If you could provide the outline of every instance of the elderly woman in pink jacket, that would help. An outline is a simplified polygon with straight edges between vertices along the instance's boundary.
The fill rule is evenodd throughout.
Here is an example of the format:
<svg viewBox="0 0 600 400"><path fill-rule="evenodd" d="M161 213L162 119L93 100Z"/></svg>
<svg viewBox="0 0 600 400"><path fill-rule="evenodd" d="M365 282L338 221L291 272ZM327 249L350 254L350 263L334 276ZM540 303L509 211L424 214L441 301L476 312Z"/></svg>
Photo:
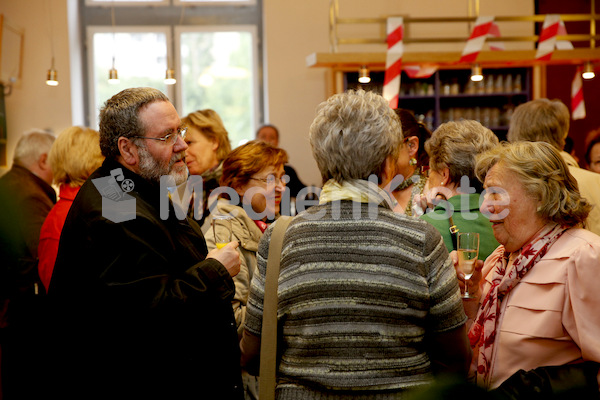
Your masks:
<svg viewBox="0 0 600 400"><path fill-rule="evenodd" d="M587 384L598 396L597 367L594 363L581 364L585 361L600 362L600 291L597 286L600 267L600 236L580 228L591 208L579 192L577 184L557 150L545 142L521 142L498 147L478 157L476 171L486 190L481 209L491 220L495 237L501 245L487 258L483 266L479 287L471 285L471 291L477 290L480 296L480 304L476 314L470 312L473 322L468 335L475 352L471 371L478 385L493 390L510 378L511 386L522 374L540 367L561 368L566 365L592 365ZM552 377L552 369L546 370L541 376L538 369L537 377ZM534 380L531 376L518 384L526 386Z"/></svg>

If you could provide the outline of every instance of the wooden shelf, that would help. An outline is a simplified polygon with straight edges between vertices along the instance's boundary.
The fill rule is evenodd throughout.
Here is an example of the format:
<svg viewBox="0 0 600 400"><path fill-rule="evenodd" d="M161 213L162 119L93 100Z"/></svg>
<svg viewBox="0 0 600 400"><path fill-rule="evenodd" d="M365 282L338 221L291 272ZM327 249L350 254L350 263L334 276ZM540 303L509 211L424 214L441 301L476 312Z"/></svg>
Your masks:
<svg viewBox="0 0 600 400"><path fill-rule="evenodd" d="M555 50L550 61L535 61L536 50L504 51L489 51L481 52L477 58L477 62L485 68L527 67L539 65L557 65L566 64L575 65L582 64L586 61L600 62L600 48L578 48L571 50ZM356 70L363 64L375 71L385 71L386 53L358 52L346 52L344 53L313 53L306 57L306 65L310 68L324 67L342 71L351 71ZM437 65L442 69L459 69L470 68L471 63L460 63L461 52L412 52L403 54L402 65L421 64L430 64Z"/></svg>

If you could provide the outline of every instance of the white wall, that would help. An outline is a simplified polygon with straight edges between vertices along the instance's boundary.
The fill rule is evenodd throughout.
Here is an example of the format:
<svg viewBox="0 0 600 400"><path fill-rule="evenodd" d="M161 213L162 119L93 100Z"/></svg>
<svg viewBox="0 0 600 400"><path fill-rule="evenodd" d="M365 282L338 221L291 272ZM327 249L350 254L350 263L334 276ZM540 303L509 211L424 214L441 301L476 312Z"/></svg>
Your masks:
<svg viewBox="0 0 600 400"><path fill-rule="evenodd" d="M25 29L22 78L21 82L14 86L11 94L5 98L8 137L7 154L8 168L12 164L14 149L19 138L24 132L35 128L52 130L56 135L72 124L70 81L70 68L67 14L67 0L0 0L0 13L14 26ZM54 40L55 67L58 72L59 87L50 87L45 84L47 71L51 64L51 35ZM17 57L17 54L3 54L2 57ZM0 174L5 172L7 168L0 168ZM49 32L52 25L52 35Z"/></svg>

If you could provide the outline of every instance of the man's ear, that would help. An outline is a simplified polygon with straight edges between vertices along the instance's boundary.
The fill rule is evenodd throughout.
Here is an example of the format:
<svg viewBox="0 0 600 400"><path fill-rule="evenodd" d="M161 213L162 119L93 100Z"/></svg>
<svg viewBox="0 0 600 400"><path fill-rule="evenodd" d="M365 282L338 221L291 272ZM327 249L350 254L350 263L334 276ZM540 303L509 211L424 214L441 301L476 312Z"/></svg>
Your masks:
<svg viewBox="0 0 600 400"><path fill-rule="evenodd" d="M51 168L47 152L40 155L40 156L37 163L40 170L44 171L48 171L52 169Z"/></svg>
<svg viewBox="0 0 600 400"><path fill-rule="evenodd" d="M139 159L138 148L133 143L130 139L121 136L118 140L118 146L120 154L123 160L127 165L134 166L139 163Z"/></svg>

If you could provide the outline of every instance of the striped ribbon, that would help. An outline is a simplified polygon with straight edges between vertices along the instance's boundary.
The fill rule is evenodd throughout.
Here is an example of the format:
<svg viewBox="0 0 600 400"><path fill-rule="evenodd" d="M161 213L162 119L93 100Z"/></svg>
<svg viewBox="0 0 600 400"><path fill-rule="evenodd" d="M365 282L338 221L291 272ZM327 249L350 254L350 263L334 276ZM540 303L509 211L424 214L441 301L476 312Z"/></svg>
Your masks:
<svg viewBox="0 0 600 400"><path fill-rule="evenodd" d="M557 41L557 36L567 34L566 27L558 14L548 14L545 18L543 25L541 34L538 42L538 46L535 58L536 60L545 61L550 60L555 47L561 50L571 50L574 48L571 42L565 40Z"/></svg>
<svg viewBox="0 0 600 400"><path fill-rule="evenodd" d="M398 106L398 101L400 86L400 81L402 65L403 47L403 17L390 17L387 21L387 42L388 48L386 58L386 68L384 77L383 96L388 102L391 108L396 109Z"/></svg>
<svg viewBox="0 0 600 400"><path fill-rule="evenodd" d="M423 64L425 65L405 65L404 70L408 77L415 79L421 79L428 78L434 74L438 69L438 65Z"/></svg>
<svg viewBox="0 0 600 400"><path fill-rule="evenodd" d="M488 37L500 37L500 33L499 28L494 21L494 17L490 16L479 16L477 19L467 42L461 56L460 62L470 63L474 62L481 51L485 42ZM503 42L492 42L489 47L493 50L504 50L504 46Z"/></svg>
<svg viewBox="0 0 600 400"><path fill-rule="evenodd" d="M582 83L582 73L583 69L580 65L576 71L575 76L572 82L571 93L571 102L572 118L573 120L580 119L584 119L586 116L585 104L584 101Z"/></svg>

